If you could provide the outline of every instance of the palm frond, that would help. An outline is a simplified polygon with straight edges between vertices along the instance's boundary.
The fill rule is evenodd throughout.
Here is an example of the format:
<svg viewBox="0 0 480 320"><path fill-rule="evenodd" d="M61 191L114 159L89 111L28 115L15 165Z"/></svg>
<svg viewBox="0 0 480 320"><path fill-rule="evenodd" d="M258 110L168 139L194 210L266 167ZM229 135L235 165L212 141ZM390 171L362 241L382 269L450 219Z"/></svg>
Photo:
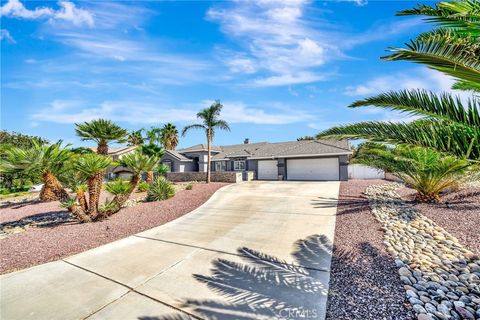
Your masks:
<svg viewBox="0 0 480 320"><path fill-rule="evenodd" d="M429 116L458 123L463 125L480 127L480 100L473 98L467 100L465 105L459 97L454 97L448 93L438 94L419 89L413 89L411 90L396 91L380 94L376 96L356 101L350 105L350 107L373 106L391 109L415 115Z"/></svg>
<svg viewBox="0 0 480 320"><path fill-rule="evenodd" d="M182 132L182 136L185 136L187 132L191 130L192 129L201 129L205 130L207 129L204 125L200 124L191 124L193 125L189 125L183 128Z"/></svg>
<svg viewBox="0 0 480 320"><path fill-rule="evenodd" d="M476 161L480 160L480 128L458 126L448 122L442 121L436 121L424 120L407 123L381 122L374 121L362 122L354 124L336 127L323 131L315 137L318 139L333 138L340 139L367 139L372 141L385 142L397 144L406 144L427 147L436 149L440 151L452 154L461 158L465 158Z"/></svg>

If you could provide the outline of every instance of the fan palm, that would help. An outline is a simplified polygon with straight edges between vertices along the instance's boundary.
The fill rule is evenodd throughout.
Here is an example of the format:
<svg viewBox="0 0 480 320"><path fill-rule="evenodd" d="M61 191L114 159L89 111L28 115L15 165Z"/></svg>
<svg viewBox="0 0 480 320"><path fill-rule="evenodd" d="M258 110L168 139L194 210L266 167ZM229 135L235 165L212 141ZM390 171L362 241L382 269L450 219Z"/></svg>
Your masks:
<svg viewBox="0 0 480 320"><path fill-rule="evenodd" d="M89 208L88 213L94 221L98 214L98 205L100 196L104 170L111 164L111 159L105 156L96 154L89 154L78 158L74 164L74 169L81 173L87 177L87 182L89 197Z"/></svg>
<svg viewBox="0 0 480 320"><path fill-rule="evenodd" d="M460 184L466 177L465 173L471 165L468 161L459 159L452 156L444 156L432 149L428 148L412 147L400 146L393 148L383 145L368 143L360 147L352 163L358 163L363 164L381 169L391 173L401 179L409 186L417 191L416 199L423 202L438 202L440 192L448 188L454 187Z"/></svg>
<svg viewBox="0 0 480 320"><path fill-rule="evenodd" d="M230 131L230 127L226 121L219 119L220 114L223 106L218 99L208 108L204 109L197 114L197 118L202 120L202 123L198 124L193 124L185 127L182 131L182 136L185 136L187 132L193 129L199 129L204 130L206 135L207 141L207 149L208 153L207 162L207 175L206 182L209 183L210 182L211 160L211 145L216 129L226 130Z"/></svg>
<svg viewBox="0 0 480 320"><path fill-rule="evenodd" d="M178 136L178 131L175 125L171 123L167 123L162 127L161 132L161 137L162 143L165 149L168 150L175 150L176 146L177 146L179 141Z"/></svg>
<svg viewBox="0 0 480 320"><path fill-rule="evenodd" d="M129 133L127 139L127 144L130 146L136 146L141 145L144 143L144 139L142 135L142 130L137 130Z"/></svg>
<svg viewBox="0 0 480 320"><path fill-rule="evenodd" d="M24 149L16 147L4 148L0 163L0 170L5 173L14 172L23 172L33 177L41 178L44 184L42 188L39 196L42 201L64 200L69 196L61 184L58 178L66 169L66 163L71 159L72 153L65 147L61 146L62 141L49 145L41 144L36 141L32 141L32 147L28 149Z"/></svg>
<svg viewBox="0 0 480 320"><path fill-rule="evenodd" d="M90 122L85 122L81 124L76 124L76 131L77 135L81 137L82 140L91 140L97 142L97 153L101 155L108 155L108 144L115 141L118 142L125 142L125 136L127 135L127 131L109 120L101 119L97 119Z"/></svg>
<svg viewBox="0 0 480 320"><path fill-rule="evenodd" d="M117 201L118 209L122 207L123 203L127 200L133 191L137 186L140 180L140 175L144 172L148 172L153 171L160 159L159 157L155 155L149 156L139 151L134 152L124 156L118 161L119 165L129 168L133 172L130 182L131 186L131 190L127 193L123 194L122 197L117 197L113 201Z"/></svg>
<svg viewBox="0 0 480 320"><path fill-rule="evenodd" d="M150 129L146 130L147 129L143 129L140 131L145 131L146 139L148 142L148 144L155 145L159 147L163 146L162 145L162 129L158 127L151 127Z"/></svg>

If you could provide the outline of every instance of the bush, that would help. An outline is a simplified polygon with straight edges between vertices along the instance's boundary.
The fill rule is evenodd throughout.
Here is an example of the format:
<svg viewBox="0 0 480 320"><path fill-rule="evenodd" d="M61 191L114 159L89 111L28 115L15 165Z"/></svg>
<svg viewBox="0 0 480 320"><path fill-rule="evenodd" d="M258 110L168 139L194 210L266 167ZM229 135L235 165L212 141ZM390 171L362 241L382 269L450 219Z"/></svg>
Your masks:
<svg viewBox="0 0 480 320"><path fill-rule="evenodd" d="M120 178L107 183L106 182L105 189L105 190L114 195L124 195L130 193L132 189L132 186L130 182L125 180L121 178Z"/></svg>
<svg viewBox="0 0 480 320"><path fill-rule="evenodd" d="M113 201L106 201L106 202L100 205L99 208L99 212L102 213L108 213L113 211L117 208L117 204Z"/></svg>
<svg viewBox="0 0 480 320"><path fill-rule="evenodd" d="M159 164L156 171L158 171L156 172L162 176L166 176L167 173L170 172L170 167L165 164L161 163L163 164Z"/></svg>
<svg viewBox="0 0 480 320"><path fill-rule="evenodd" d="M173 186L168 180L163 177L159 177L154 180L154 181L150 186L147 196L146 201L159 201L171 198L175 195L175 190Z"/></svg>
<svg viewBox="0 0 480 320"><path fill-rule="evenodd" d="M150 185L146 181L142 181L138 184L137 191L140 192L145 192L149 190Z"/></svg>
<svg viewBox="0 0 480 320"><path fill-rule="evenodd" d="M185 190L192 190L193 188L193 186L190 182L187 186L186 184Z"/></svg>

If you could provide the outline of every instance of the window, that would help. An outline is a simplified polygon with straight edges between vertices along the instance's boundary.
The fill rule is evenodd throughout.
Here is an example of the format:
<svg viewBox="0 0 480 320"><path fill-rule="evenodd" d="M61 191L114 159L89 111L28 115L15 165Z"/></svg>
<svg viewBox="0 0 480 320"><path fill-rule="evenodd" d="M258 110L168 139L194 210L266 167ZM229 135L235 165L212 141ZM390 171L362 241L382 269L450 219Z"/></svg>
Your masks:
<svg viewBox="0 0 480 320"><path fill-rule="evenodd" d="M215 164L215 171L226 171L226 162L224 161L216 161Z"/></svg>
<svg viewBox="0 0 480 320"><path fill-rule="evenodd" d="M235 160L234 163L234 170L236 171L240 171L245 170L245 160Z"/></svg>

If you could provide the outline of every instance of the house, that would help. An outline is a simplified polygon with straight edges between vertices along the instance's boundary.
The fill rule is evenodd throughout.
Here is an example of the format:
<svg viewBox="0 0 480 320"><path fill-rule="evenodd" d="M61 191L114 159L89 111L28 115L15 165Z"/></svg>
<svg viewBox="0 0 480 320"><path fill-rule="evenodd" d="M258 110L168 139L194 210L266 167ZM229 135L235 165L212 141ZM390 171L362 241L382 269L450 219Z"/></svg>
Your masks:
<svg viewBox="0 0 480 320"><path fill-rule="evenodd" d="M220 146L211 146L211 172L253 172L253 176L260 180L348 180L348 157L352 152L347 141L323 140L311 140L271 143L265 142L251 143L246 138L243 144ZM177 150L167 150L161 160L162 163L168 166L171 172L207 172L208 158L207 144L199 144L190 147ZM126 177L130 174L128 168L114 167L109 172L109 178L121 176ZM114 160L126 154L134 151L136 147L128 147L122 149L112 150L111 155Z"/></svg>
<svg viewBox="0 0 480 320"><path fill-rule="evenodd" d="M347 141L321 140L313 140L272 143L264 142L250 143L247 138L243 144L220 146L212 146L211 172L234 171L254 171L256 179L265 180L348 180L348 157L352 152ZM207 146L203 143L186 148L167 152L160 161L168 166L172 172L207 172Z"/></svg>

